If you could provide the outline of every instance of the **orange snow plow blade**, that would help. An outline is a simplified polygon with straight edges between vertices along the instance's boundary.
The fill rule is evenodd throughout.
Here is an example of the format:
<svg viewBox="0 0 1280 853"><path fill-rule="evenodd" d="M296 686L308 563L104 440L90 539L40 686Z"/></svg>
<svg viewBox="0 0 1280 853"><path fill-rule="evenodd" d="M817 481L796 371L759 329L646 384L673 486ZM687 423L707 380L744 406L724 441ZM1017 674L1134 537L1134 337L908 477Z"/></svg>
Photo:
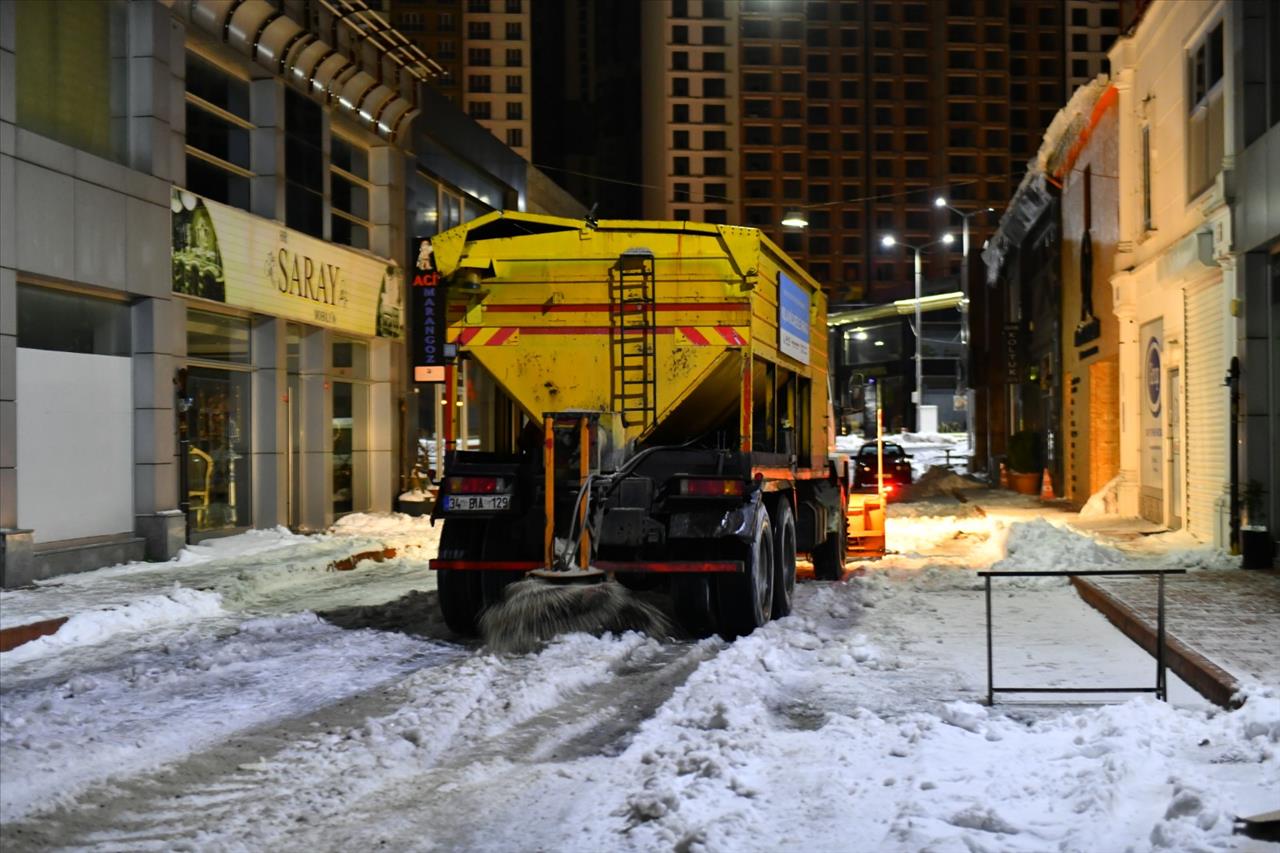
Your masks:
<svg viewBox="0 0 1280 853"><path fill-rule="evenodd" d="M849 494L846 510L846 550L847 556L860 559L880 558L885 552L885 496L881 494L855 494Z"/></svg>

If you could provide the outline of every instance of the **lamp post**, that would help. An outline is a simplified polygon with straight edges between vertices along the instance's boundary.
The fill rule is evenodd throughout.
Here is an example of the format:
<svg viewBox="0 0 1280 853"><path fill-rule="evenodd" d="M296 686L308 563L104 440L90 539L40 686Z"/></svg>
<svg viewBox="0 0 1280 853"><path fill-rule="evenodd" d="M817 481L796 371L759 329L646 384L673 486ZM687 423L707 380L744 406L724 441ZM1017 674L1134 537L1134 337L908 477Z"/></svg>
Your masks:
<svg viewBox="0 0 1280 853"><path fill-rule="evenodd" d="M970 331L969 322L969 274L970 218L983 213L994 213L994 208L990 207L966 212L950 205L945 197L939 196L934 201L935 208L944 208L960 216L962 220L962 247L961 290L963 298L961 309L961 326L960 330L962 375L963 381L960 385L966 396L965 416L970 457L974 448L974 433L973 414L971 408L969 350Z"/></svg>
<svg viewBox="0 0 1280 853"><path fill-rule="evenodd" d="M922 309L921 303L922 293L922 264L921 255L923 250L938 244L949 245L955 240L949 232L939 239L917 246L899 242L891 235L885 235L880 242L887 248L900 245L914 252L915 325L913 330L916 338L915 359L916 432L920 431L921 425L922 408L924 404L923 389L923 369L922 352L923 348Z"/></svg>

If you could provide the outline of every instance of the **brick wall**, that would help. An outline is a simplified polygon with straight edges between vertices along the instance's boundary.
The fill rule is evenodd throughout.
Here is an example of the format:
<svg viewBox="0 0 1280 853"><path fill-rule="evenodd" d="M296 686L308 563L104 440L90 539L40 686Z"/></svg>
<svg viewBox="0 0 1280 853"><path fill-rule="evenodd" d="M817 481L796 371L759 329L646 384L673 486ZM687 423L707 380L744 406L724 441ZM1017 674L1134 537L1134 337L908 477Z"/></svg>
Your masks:
<svg viewBox="0 0 1280 853"><path fill-rule="evenodd" d="M1119 472L1120 448L1119 361L1116 355L1096 361L1089 365L1089 494L1095 493Z"/></svg>

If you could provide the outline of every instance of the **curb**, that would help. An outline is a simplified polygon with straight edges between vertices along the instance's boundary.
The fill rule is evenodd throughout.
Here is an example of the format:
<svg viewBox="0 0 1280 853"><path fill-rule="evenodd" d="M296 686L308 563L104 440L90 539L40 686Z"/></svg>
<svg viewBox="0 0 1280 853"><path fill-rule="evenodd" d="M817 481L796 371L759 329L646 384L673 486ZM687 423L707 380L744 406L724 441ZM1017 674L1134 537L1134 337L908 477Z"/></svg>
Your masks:
<svg viewBox="0 0 1280 853"><path fill-rule="evenodd" d="M1167 667L1208 700L1219 706L1229 710L1240 707L1242 703L1233 698L1240 686L1229 673L1186 645L1166 628L1165 641L1165 656ZM1156 630L1133 610L1085 578L1072 577L1071 582L1082 599L1101 613L1126 635L1154 657L1156 646Z"/></svg>
<svg viewBox="0 0 1280 853"><path fill-rule="evenodd" d="M0 629L0 652L5 652L31 641L54 633L69 620L67 616L32 623Z"/></svg>
<svg viewBox="0 0 1280 853"><path fill-rule="evenodd" d="M66 616L4 628L0 628L0 654L44 636L52 635L71 617ZM360 552L344 558L330 562L326 567L326 572L354 570L362 562L369 561L380 563L397 555L396 548L384 548L384 549Z"/></svg>
<svg viewBox="0 0 1280 853"><path fill-rule="evenodd" d="M360 562L371 561L380 563L387 559L394 558L397 553L396 548L384 548L379 550L361 552L339 560L334 561L328 564L325 571L349 571L355 569Z"/></svg>

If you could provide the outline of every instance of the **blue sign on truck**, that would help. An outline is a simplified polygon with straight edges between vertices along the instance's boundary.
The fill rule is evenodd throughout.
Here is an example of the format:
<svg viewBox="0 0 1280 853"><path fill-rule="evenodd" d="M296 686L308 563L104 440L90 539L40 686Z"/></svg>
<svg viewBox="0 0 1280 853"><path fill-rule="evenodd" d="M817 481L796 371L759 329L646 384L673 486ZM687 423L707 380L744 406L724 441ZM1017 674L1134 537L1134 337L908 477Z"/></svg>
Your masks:
<svg viewBox="0 0 1280 853"><path fill-rule="evenodd" d="M780 272L778 286L778 314L779 346L780 352L808 365L809 359L810 332L809 321L810 311L809 296L803 287L784 273Z"/></svg>

